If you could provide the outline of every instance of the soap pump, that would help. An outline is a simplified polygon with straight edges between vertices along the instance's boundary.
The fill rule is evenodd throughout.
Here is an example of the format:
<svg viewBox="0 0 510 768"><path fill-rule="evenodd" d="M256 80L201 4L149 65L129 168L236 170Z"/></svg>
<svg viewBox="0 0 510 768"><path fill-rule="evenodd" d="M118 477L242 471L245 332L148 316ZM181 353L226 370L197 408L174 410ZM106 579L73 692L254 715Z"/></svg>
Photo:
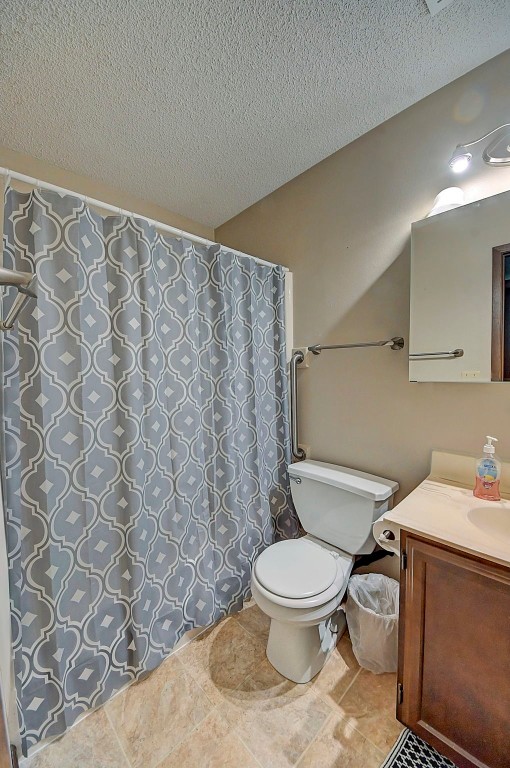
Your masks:
<svg viewBox="0 0 510 768"><path fill-rule="evenodd" d="M500 485L501 467L501 463L495 454L495 446L491 443L499 441L495 437L487 436L487 442L483 448L483 457L478 460L476 467L475 487L473 493L475 497L486 500L497 501L501 499L499 487Z"/></svg>

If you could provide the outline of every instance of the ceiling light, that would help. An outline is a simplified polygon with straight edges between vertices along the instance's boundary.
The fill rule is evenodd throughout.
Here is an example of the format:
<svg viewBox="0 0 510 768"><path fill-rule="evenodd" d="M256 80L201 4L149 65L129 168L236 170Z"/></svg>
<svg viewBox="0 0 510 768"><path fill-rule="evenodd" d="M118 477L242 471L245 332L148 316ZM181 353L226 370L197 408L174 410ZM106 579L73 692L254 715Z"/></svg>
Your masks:
<svg viewBox="0 0 510 768"><path fill-rule="evenodd" d="M460 173L466 170L470 163L472 159L472 154L468 152L462 151L457 152L457 150L462 150L464 149L462 145L458 145L454 154L450 160L449 163L450 166L455 173Z"/></svg>
<svg viewBox="0 0 510 768"><path fill-rule="evenodd" d="M441 191L436 197L434 201L433 207L428 215L428 217L436 215L455 208L464 205L465 201L464 193L462 189L458 187L450 187Z"/></svg>
<svg viewBox="0 0 510 768"><path fill-rule="evenodd" d="M455 173L460 173L466 170L472 159L472 154L466 149L479 143L498 132L503 131L503 134L497 137L483 150L482 159L486 164L494 167L498 167L510 165L510 124L504 124L494 129L480 138L468 143L457 145L453 154L448 164Z"/></svg>

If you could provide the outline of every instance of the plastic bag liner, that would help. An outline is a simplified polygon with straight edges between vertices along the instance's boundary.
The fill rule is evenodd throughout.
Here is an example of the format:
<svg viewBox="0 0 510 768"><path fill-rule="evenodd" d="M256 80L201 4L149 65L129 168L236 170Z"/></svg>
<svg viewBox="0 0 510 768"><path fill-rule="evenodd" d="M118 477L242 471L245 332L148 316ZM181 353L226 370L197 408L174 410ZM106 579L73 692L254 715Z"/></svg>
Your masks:
<svg viewBox="0 0 510 768"><path fill-rule="evenodd" d="M347 591L348 595L345 610L354 655L361 666L375 673L393 672L397 671L398 629L398 611L399 585L397 581L381 574L372 573L364 575L355 575L350 578Z"/></svg>

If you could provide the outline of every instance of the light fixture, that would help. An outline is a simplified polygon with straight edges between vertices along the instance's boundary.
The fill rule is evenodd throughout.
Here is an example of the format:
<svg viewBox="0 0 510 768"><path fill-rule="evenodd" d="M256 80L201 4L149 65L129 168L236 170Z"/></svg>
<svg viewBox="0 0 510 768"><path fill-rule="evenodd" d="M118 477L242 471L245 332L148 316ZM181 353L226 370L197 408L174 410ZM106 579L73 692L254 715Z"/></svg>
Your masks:
<svg viewBox="0 0 510 768"><path fill-rule="evenodd" d="M433 216L455 208L464 205L465 201L464 191L458 187L450 187L441 191L436 197L432 208L427 217Z"/></svg>
<svg viewBox="0 0 510 768"><path fill-rule="evenodd" d="M507 129L503 135L497 138L492 142L483 150L482 157L483 161L488 165L495 167L510 165L510 124L503 124L476 140L463 144L457 145L448 164L455 173L460 173L466 170L472 159L472 154L467 149L486 139L495 133L504 129Z"/></svg>
<svg viewBox="0 0 510 768"><path fill-rule="evenodd" d="M450 160L449 163L450 166L455 173L460 173L467 169L472 159L472 154L468 152L459 152L457 155L457 150L463 149L462 145L458 145L454 154Z"/></svg>

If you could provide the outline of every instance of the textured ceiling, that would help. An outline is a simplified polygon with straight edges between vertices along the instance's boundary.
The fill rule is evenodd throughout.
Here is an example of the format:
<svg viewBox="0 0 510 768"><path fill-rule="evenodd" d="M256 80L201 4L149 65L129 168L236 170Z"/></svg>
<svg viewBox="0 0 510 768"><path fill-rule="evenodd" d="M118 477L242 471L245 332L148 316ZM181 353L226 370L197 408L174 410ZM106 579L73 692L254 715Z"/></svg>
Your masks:
<svg viewBox="0 0 510 768"><path fill-rule="evenodd" d="M2 0L0 7L0 143L119 188L210 225L218 225L381 122L509 47L509 0L460 0L432 18L423 0L127 0Z"/></svg>

